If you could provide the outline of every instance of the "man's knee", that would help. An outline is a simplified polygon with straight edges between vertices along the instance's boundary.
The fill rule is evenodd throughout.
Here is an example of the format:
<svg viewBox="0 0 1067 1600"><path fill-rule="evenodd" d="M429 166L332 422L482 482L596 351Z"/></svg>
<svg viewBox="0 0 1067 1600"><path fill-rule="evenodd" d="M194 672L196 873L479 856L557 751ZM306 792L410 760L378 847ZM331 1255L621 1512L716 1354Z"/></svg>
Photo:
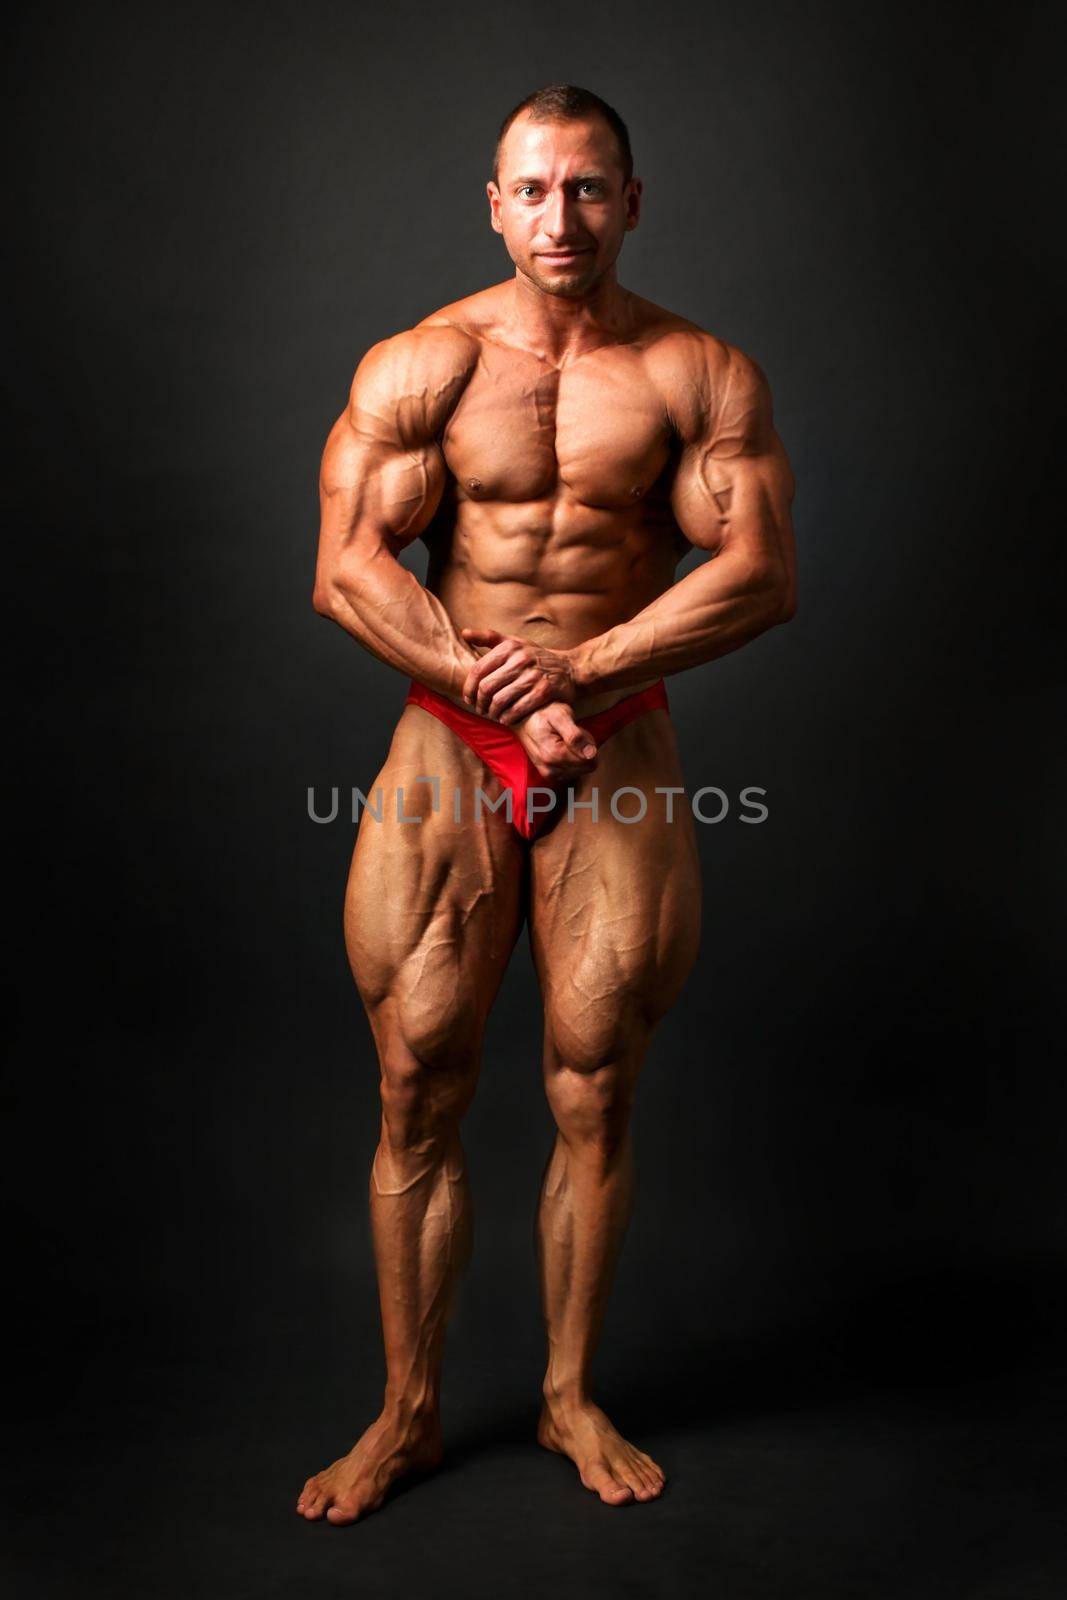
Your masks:
<svg viewBox="0 0 1067 1600"><path fill-rule="evenodd" d="M622 1008L614 1007L598 1017L587 1014L583 1020L550 1016L546 1030L546 1095L558 1127L569 1141L595 1147L608 1157L614 1153L625 1139L638 1073L648 1040L648 1027Z"/></svg>
<svg viewBox="0 0 1067 1600"><path fill-rule="evenodd" d="M624 985L598 1000L591 998L592 984L579 983L569 987L547 1007L545 1017L546 1064L564 1066L583 1077L593 1079L617 1067L634 1069L639 1066L660 1016L659 1008L637 988Z"/></svg>
<svg viewBox="0 0 1067 1600"><path fill-rule="evenodd" d="M380 1090L385 1138L392 1147L402 1149L437 1141L453 1132L470 1103L476 1082L483 1021L472 1004L465 1002L458 988L449 995L416 1002L386 1002L372 1019L378 1044L381 1077Z"/></svg>

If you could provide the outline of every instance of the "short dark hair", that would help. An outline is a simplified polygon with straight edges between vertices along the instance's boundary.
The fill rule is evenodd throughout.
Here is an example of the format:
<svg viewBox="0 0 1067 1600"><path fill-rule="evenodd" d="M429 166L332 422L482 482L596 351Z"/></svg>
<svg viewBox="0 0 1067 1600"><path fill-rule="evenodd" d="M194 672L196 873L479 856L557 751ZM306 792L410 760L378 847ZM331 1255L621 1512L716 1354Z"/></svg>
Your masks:
<svg viewBox="0 0 1067 1600"><path fill-rule="evenodd" d="M608 125L615 137L623 170L623 185L633 177L633 160L627 126L617 112L595 93L574 85L550 85L535 91L514 108L505 119L498 135L493 164L493 180L498 183L501 148L506 134L514 121L523 113L528 113L534 122L562 122L582 120L591 116L600 116Z"/></svg>

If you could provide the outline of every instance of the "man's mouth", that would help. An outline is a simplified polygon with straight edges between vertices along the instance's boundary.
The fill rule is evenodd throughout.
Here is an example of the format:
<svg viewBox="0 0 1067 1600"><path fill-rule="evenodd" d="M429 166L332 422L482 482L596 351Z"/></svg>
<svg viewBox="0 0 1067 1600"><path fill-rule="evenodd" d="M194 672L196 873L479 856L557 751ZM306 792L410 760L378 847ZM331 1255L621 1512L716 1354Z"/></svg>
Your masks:
<svg viewBox="0 0 1067 1600"><path fill-rule="evenodd" d="M580 256L591 252L587 247L565 250L540 253L540 258L554 264L566 264Z"/></svg>

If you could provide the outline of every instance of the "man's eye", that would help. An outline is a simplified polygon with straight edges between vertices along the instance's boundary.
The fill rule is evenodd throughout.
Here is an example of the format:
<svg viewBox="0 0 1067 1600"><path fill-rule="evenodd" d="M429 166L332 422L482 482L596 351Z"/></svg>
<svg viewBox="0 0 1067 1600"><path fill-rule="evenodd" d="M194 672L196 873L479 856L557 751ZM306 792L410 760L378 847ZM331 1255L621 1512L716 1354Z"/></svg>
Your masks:
<svg viewBox="0 0 1067 1600"><path fill-rule="evenodd" d="M526 186L521 186L519 191L520 195L534 191L534 186L530 185L524 185Z"/></svg>
<svg viewBox="0 0 1067 1600"><path fill-rule="evenodd" d="M601 189L601 185L598 182L592 181L581 183L580 188L591 190L599 193Z"/></svg>

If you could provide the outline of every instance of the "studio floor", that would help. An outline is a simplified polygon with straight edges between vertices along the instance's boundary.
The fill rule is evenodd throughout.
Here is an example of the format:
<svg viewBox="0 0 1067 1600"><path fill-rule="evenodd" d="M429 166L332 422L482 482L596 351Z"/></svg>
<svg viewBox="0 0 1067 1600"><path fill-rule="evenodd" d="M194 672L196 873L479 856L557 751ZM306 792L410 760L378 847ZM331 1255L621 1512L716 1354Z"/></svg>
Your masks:
<svg viewBox="0 0 1067 1600"><path fill-rule="evenodd" d="M370 1418L378 1373L349 1373L294 1341L255 1372L239 1359L151 1364L117 1375L97 1361L64 1404L61 1373L46 1373L9 1452L7 1594L22 1600L83 1596L153 1600L334 1600L338 1597L501 1595L816 1600L1060 1600L1067 1591L1067 1537L1063 1523L1067 1371L968 1372L962 1379L847 1378L754 1353L678 1360L626 1382L609 1374L598 1399L631 1437L660 1461L670 1480L660 1501L612 1509L581 1487L570 1464L535 1445L536 1403L524 1398L529 1373L508 1358L473 1363L449 1376L445 1407L447 1457L438 1472L392 1495L381 1511L348 1528L306 1523L292 1509L303 1478L341 1453Z"/></svg>

